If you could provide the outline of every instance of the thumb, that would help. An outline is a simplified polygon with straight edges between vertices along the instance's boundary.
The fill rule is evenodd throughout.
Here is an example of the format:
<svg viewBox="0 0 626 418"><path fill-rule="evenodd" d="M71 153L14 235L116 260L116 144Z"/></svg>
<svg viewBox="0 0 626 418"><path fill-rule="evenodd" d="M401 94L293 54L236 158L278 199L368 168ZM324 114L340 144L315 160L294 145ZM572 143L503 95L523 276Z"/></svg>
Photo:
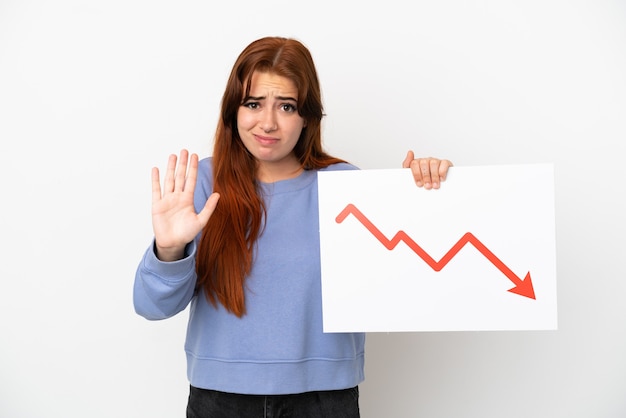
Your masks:
<svg viewBox="0 0 626 418"><path fill-rule="evenodd" d="M402 164L402 167L405 168L410 168L410 164L414 159L414 155L413 151L409 150Z"/></svg>
<svg viewBox="0 0 626 418"><path fill-rule="evenodd" d="M207 200L203 209L198 213L198 217L201 222L203 226L207 223L210 217L214 211L217 205L217 203L220 197L219 193L212 193Z"/></svg>

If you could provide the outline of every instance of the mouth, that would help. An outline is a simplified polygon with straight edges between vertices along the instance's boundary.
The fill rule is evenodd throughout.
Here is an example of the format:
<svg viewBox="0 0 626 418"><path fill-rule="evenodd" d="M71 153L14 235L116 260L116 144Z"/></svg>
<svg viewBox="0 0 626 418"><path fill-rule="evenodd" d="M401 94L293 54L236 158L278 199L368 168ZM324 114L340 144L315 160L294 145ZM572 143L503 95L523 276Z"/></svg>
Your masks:
<svg viewBox="0 0 626 418"><path fill-rule="evenodd" d="M259 142L262 145L271 145L275 144L280 141L279 140L278 138L259 135L255 134L254 137L258 143Z"/></svg>

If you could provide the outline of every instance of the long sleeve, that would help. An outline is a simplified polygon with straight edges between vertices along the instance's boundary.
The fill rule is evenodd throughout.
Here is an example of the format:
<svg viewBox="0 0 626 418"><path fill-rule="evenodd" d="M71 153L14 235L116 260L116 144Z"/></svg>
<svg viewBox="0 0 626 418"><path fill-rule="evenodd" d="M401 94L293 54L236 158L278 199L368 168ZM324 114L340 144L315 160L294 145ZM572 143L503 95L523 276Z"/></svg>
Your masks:
<svg viewBox="0 0 626 418"><path fill-rule="evenodd" d="M150 320L158 320L171 317L184 310L193 297L196 280L195 263L196 243L192 242L187 246L184 259L173 262L162 262L156 256L154 250L154 242L146 251L136 271L133 293L133 300L135 311L140 315Z"/></svg>

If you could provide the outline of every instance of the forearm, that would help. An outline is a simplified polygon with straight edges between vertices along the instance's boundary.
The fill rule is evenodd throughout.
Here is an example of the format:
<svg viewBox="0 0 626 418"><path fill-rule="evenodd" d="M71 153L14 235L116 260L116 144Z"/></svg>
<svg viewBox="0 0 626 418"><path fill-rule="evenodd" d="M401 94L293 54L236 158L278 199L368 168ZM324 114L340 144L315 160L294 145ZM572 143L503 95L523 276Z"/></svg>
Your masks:
<svg viewBox="0 0 626 418"><path fill-rule="evenodd" d="M151 320L156 320L168 318L184 310L191 300L194 294L196 280L195 267L195 243L191 242L182 259L171 262L160 261L156 256L154 243L145 253L136 271L133 293L133 300L135 311L140 315Z"/></svg>

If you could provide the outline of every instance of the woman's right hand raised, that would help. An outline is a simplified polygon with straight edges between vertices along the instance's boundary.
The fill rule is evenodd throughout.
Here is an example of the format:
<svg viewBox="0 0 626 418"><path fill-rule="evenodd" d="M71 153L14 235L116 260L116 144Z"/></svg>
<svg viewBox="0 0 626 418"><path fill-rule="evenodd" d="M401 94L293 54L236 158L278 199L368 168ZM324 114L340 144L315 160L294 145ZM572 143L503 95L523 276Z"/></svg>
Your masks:
<svg viewBox="0 0 626 418"><path fill-rule="evenodd" d="M161 190L159 171L155 166L152 170L152 221L155 238L156 256L163 261L175 261L183 258L186 245L191 242L207 223L216 206L219 199L219 194L214 193L208 198L204 208L197 214L194 207L194 192L196 183L198 166L198 154L192 154L190 158L188 151L184 149L180 153L180 158L173 154L169 158L163 188Z"/></svg>

